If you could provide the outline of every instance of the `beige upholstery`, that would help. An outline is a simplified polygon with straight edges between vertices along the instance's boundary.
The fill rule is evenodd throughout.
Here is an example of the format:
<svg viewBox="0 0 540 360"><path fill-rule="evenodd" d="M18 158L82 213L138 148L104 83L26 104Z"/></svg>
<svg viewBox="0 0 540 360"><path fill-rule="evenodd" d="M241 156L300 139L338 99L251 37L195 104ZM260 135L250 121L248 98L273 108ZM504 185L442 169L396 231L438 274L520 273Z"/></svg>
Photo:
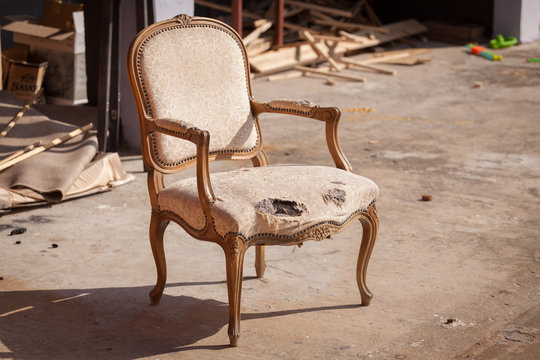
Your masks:
<svg viewBox="0 0 540 360"><path fill-rule="evenodd" d="M154 118L166 118L177 119L207 131L211 134L210 153L251 151L257 144L258 136L250 109L248 84L246 77L246 65L242 50L236 39L227 30L206 25L192 25L187 27L172 28L159 32L145 41L140 52L140 65L148 115ZM161 165L168 166L176 165L192 158L196 155L195 146L188 142L160 133L154 135L152 147L154 151L154 156Z"/></svg>
<svg viewBox="0 0 540 360"><path fill-rule="evenodd" d="M228 172L211 174L212 185L217 199L212 209L217 233L224 238L227 233L236 233L248 238L270 235L281 238L286 238L323 223L334 223L341 224L358 211L366 211L375 200L378 194L377 184L368 179L340 169L328 167L291 165L293 166L271 166L255 168L245 168ZM169 211L175 213L191 227L202 230L206 224L197 191L196 178L190 178L175 182L158 194L159 211ZM288 209L292 210L288 215L282 213ZM276 210L282 214L273 215ZM281 205L283 208L275 209Z"/></svg>

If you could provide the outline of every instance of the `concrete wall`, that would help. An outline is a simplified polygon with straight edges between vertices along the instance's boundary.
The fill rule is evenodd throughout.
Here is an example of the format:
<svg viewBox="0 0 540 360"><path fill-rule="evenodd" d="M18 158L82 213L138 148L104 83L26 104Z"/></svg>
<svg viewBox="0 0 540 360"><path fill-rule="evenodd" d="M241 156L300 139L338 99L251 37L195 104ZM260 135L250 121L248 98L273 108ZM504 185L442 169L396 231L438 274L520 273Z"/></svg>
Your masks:
<svg viewBox="0 0 540 360"><path fill-rule="evenodd" d="M494 35L499 34L506 36L513 36L523 43L533 41L539 39L540 25L540 0L495 0L494 4L493 27Z"/></svg>

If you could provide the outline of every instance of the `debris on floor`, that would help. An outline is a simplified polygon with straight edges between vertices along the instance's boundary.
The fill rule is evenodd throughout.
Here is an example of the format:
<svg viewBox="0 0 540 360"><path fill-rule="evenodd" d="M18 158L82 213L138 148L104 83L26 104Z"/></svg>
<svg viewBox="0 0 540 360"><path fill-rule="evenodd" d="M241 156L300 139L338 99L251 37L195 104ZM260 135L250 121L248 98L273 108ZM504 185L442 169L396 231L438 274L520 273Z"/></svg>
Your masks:
<svg viewBox="0 0 540 360"><path fill-rule="evenodd" d="M8 91L0 91L0 128L4 130L0 138L0 211L5 212L17 207L36 205L55 202L109 190L132 180L132 176L125 173L117 153L97 153L97 137L91 130L92 124L80 127L53 120L39 112L29 104L23 104Z"/></svg>
<svg viewBox="0 0 540 360"><path fill-rule="evenodd" d="M14 228L10 233L9 236L17 235L25 233L27 229L24 227Z"/></svg>
<svg viewBox="0 0 540 360"><path fill-rule="evenodd" d="M453 328L466 325L462 321L456 318L450 317L448 318L441 318L442 321L441 326L447 328Z"/></svg>
<svg viewBox="0 0 540 360"><path fill-rule="evenodd" d="M480 56L486 59L494 61L499 61L503 59L503 57L502 56L488 51L483 47L478 45L472 44L467 44L466 46L466 50L467 52L475 55Z"/></svg>
<svg viewBox="0 0 540 360"><path fill-rule="evenodd" d="M433 200L433 196L428 194L423 194L421 197L421 201L431 201Z"/></svg>
<svg viewBox="0 0 540 360"><path fill-rule="evenodd" d="M394 57L363 58L359 61L352 61L345 58L365 49L373 48L382 44L399 41L412 46L417 46L406 37L425 33L428 28L414 19L410 19L383 25L369 3L365 1L355 2L352 7L345 3L337 3L333 1L297 1L289 0L285 2L283 44L276 48L272 37L265 34L271 29L274 10L271 2L266 2L254 7L254 11L243 10L243 16L252 20L253 30L243 39L250 62L253 78L267 77L268 81L272 81L309 75L324 76L327 85L335 85L333 78L359 82L367 81L364 77L343 73L343 69L352 69L387 75L395 75L397 71L376 65L382 63L408 65L423 64L431 59L419 59L411 53L393 54ZM214 4L208 1L196 0L194 4L231 13L232 9L226 6ZM428 49L413 49L418 53L431 51Z"/></svg>

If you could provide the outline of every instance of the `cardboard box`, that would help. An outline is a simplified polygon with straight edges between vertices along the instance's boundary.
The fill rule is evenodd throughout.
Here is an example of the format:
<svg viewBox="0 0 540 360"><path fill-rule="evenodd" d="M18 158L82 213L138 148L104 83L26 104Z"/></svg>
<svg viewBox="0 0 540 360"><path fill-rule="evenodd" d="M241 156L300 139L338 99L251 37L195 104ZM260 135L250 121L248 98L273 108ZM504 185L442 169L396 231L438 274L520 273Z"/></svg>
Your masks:
<svg viewBox="0 0 540 360"><path fill-rule="evenodd" d="M35 57L29 57L28 52L28 48L23 46L16 46L9 49L4 49L2 56L2 83L6 90L10 92L25 102L31 101L36 93L40 90L43 82L47 67L47 62Z"/></svg>
<svg viewBox="0 0 540 360"><path fill-rule="evenodd" d="M12 21L2 29L13 32L13 43L22 44L29 46L31 54L44 58L48 61L48 69L44 81L45 94L48 102L62 104L82 104L87 102L86 87L86 76L84 26L84 17L82 11L71 12L75 5L71 4L45 1L42 23L49 24L56 24L62 27L54 27L36 23L35 21L25 20ZM71 31L61 31L64 29L74 29Z"/></svg>

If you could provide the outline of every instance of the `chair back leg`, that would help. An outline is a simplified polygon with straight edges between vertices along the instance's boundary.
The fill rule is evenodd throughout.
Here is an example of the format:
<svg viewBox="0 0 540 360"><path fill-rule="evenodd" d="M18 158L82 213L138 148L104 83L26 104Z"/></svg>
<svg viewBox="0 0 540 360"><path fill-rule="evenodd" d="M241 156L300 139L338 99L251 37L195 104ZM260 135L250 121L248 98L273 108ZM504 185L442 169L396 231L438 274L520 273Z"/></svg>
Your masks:
<svg viewBox="0 0 540 360"><path fill-rule="evenodd" d="M265 256L265 246L263 245L257 245L255 251L256 249L255 265L257 278L262 278L264 275L266 267Z"/></svg>

